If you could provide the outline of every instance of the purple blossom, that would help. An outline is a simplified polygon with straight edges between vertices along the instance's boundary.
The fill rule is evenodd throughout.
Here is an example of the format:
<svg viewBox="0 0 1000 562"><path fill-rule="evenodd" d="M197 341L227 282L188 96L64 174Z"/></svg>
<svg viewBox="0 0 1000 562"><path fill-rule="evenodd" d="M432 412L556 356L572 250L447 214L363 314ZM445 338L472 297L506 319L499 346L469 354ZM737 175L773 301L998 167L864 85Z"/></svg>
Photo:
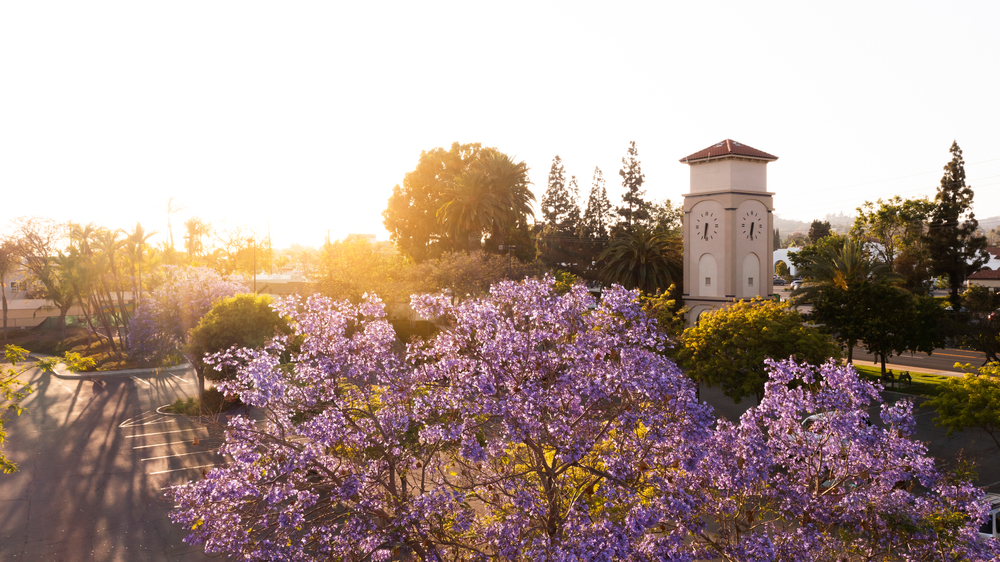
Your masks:
<svg viewBox="0 0 1000 562"><path fill-rule="evenodd" d="M655 322L642 311L635 293L612 287L597 306L579 285L560 297L548 279L498 283L487 297L455 303L440 296L417 296L413 306L443 327L437 338L409 343L403 353L376 297L357 306L320 297L286 299L275 306L290 317L301 346L289 365L280 363L287 341L277 340L261 351L231 350L212 359L238 365L238 376L221 386L266 414L259 424L237 416L231 421L222 450L229 461L200 480L170 489L174 521L191 529L187 541L249 560L401 559L410 556L425 560L798 560L837 559L847 551L917 560L937 546L976 560L996 553L996 544L975 542L976 518L983 513L978 490L942 479L921 445L908 438L913 416L909 404L883 406L884 427L867 425L866 410L879 389L858 379L852 369L827 365L818 369L773 362L765 399L735 424L715 419L678 368L659 353L666 342ZM824 414L807 430L801 419L816 412Z"/></svg>
<svg viewBox="0 0 1000 562"><path fill-rule="evenodd" d="M213 303L222 298L250 291L243 279L226 279L209 268L186 266L164 266L164 282L153 290L151 294L143 299L130 322L128 343L130 356L141 361L156 361L178 350L187 339L187 334L210 309Z"/></svg>

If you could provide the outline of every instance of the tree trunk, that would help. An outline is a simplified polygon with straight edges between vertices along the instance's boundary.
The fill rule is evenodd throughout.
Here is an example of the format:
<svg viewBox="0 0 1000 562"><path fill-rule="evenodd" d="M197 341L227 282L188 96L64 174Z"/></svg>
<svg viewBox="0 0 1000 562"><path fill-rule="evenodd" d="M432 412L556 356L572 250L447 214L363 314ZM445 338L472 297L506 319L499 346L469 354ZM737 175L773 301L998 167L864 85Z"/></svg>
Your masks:
<svg viewBox="0 0 1000 562"><path fill-rule="evenodd" d="M5 345L7 342L8 313L8 303L6 298L5 285L5 280L0 277L0 297L2 297L3 335L3 341Z"/></svg>
<svg viewBox="0 0 1000 562"><path fill-rule="evenodd" d="M104 304L101 300L99 295L92 293L91 296L91 301L95 303L98 311L98 316L105 330L110 353L113 353L119 360L123 360L122 356L114 342L113 332L108 320L108 314L104 312ZM110 304L113 310L113 302Z"/></svg>
<svg viewBox="0 0 1000 562"><path fill-rule="evenodd" d="M847 347L847 365L853 365L853 349L856 342L853 340L849 340Z"/></svg>
<svg viewBox="0 0 1000 562"><path fill-rule="evenodd" d="M60 340L65 341L67 337L66 324L66 317L70 306L64 308L60 308L59 322L59 326Z"/></svg>
<svg viewBox="0 0 1000 562"><path fill-rule="evenodd" d="M80 305L85 317L88 327L88 341L87 346L90 347L92 342L92 334L96 333L100 339L100 334L94 328L91 317L89 312L89 308L79 295L77 292L77 299Z"/></svg>
<svg viewBox="0 0 1000 562"><path fill-rule="evenodd" d="M881 371L882 377L885 377L886 373L886 358L884 353L883 353L879 355L881 362Z"/></svg>

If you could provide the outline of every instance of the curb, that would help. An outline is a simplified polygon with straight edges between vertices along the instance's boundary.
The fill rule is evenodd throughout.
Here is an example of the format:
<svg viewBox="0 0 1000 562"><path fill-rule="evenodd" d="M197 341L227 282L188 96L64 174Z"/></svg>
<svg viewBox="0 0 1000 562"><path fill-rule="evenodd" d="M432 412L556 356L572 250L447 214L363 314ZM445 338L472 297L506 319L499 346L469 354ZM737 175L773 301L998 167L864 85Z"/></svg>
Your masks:
<svg viewBox="0 0 1000 562"><path fill-rule="evenodd" d="M187 363L173 367L163 368L131 369L114 371L100 371L77 373L73 373L67 370L64 364L60 363L53 369L53 374L57 377L62 379L91 380L99 378L108 378L125 377L137 375L152 375L167 374L173 372L182 372L187 370L193 368L193 364Z"/></svg>

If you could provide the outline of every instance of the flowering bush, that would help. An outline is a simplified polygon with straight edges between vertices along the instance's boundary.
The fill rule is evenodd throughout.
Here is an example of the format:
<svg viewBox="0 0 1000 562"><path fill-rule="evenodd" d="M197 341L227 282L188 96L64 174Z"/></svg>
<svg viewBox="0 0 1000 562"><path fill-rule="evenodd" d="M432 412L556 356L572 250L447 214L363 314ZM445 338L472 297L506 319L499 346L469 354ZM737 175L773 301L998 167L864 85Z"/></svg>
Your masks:
<svg viewBox="0 0 1000 562"><path fill-rule="evenodd" d="M909 438L915 427L911 402L905 400L880 407L881 426L869 423L868 404L880 401L877 386L859 379L853 368L828 363L820 367L768 361L770 377L762 404L746 412L738 425L719 419L709 451L699 469L711 482L708 488L712 500L704 504L706 516L718 530L711 539L705 538L706 557L727 560L992 560L1000 553L996 542L977 542L978 522L984 519L988 507L982 502L982 492L966 482L953 482L937 471L923 444ZM801 422L809 415L809 428Z"/></svg>
<svg viewBox="0 0 1000 562"><path fill-rule="evenodd" d="M186 341L187 335L217 299L249 291L249 287L241 280L223 278L209 268L185 266L165 266L165 282L142 300L131 321L128 341L130 357L139 361L156 362L177 351Z"/></svg>
<svg viewBox="0 0 1000 562"><path fill-rule="evenodd" d="M919 444L904 439L910 412L904 405L885 409L886 430L852 424L877 392L847 369L825 366L819 376L792 363L772 364L774 394L736 426L720 421L716 431L709 407L697 401L690 381L662 354L663 336L632 293L613 287L597 307L580 284L559 297L550 279L496 284L489 296L456 304L438 295L413 299L420 315L437 318L443 330L432 340L411 342L403 355L377 298L355 305L315 296L303 302L296 297L277 303L302 343L290 365L279 360L291 338L278 338L265 349L223 352L210 361L239 370L219 388L264 412L263 423L233 417L222 450L229 460L200 480L172 488L173 520L191 530L187 541L246 560L488 560L576 560L813 559L809 555L873 544L885 551L885 541L864 535L918 528L920 544L976 549L970 539L980 507L974 489L943 484ZM805 411L835 411L825 423L832 437L815 440L803 434L796 416ZM895 488L895 483L916 478L932 490L923 495ZM882 516L886 521L851 527L862 514ZM932 514L944 514L949 535L934 526ZM808 481L809 458L823 474ZM926 552L918 544L892 553ZM781 517L801 514L794 524Z"/></svg>

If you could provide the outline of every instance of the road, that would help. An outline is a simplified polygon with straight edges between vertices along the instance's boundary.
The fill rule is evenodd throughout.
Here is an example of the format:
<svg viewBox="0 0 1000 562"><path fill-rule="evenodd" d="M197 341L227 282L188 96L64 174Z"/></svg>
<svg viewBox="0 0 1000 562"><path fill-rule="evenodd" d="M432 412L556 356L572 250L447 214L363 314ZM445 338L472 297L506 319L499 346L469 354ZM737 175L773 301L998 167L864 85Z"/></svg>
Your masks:
<svg viewBox="0 0 1000 562"><path fill-rule="evenodd" d="M975 367L981 366L986 361L984 353L969 350L949 348L935 350L931 355L923 354L906 354L892 357L887 359L887 363L906 366L918 371L922 368L927 369L947 371L959 373L963 371L954 367L955 362L970 363ZM860 365L876 365L874 356L866 352L863 348L855 347L853 353L853 361Z"/></svg>
<svg viewBox="0 0 1000 562"><path fill-rule="evenodd" d="M200 477L201 467L210 466L218 460L211 448L219 446L221 431L210 422L155 414L155 409L180 397L196 396L196 381L193 372L168 375L104 379L103 383L79 380L64 380L32 368L21 377L36 389L23 403L27 411L7 421L8 437L5 447L8 458L21 465L18 473L0 476L0 561L71 561L84 560L123 561L150 560L191 561L208 559L201 548L183 544L184 529L171 523L167 516L172 504L162 496L164 486Z"/></svg>

